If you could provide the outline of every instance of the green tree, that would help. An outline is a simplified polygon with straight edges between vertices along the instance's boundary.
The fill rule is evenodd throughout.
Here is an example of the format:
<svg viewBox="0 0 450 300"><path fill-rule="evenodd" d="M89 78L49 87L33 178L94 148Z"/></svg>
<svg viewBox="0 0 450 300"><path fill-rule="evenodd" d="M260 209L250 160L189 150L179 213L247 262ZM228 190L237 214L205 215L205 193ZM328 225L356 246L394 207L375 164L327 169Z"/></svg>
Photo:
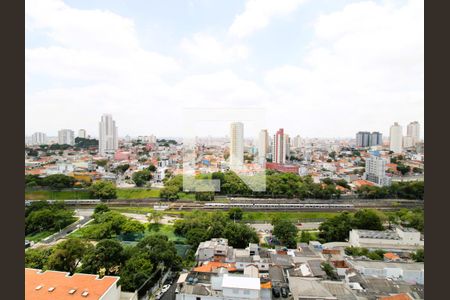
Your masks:
<svg viewBox="0 0 450 300"><path fill-rule="evenodd" d="M42 247L38 248L34 248L36 249L31 248L26 251L25 252L25 267L29 268L40 269L44 269L47 264L48 258L52 253L52 248Z"/></svg>
<svg viewBox="0 0 450 300"><path fill-rule="evenodd" d="M417 262L424 262L424 249L419 249L414 253L412 255L412 259Z"/></svg>
<svg viewBox="0 0 450 300"><path fill-rule="evenodd" d="M340 241L346 241L349 235L349 231L352 229L353 219L350 213L344 212L340 214L327 220L320 224L319 229L319 237L327 242Z"/></svg>
<svg viewBox="0 0 450 300"><path fill-rule="evenodd" d="M274 225L273 233L280 241L282 244L289 248L296 248L297 244L296 245L296 240L298 231L297 227L290 221L285 219L280 219L273 222L272 223L273 227Z"/></svg>
<svg viewBox="0 0 450 300"><path fill-rule="evenodd" d="M152 176L149 170L143 170L141 171L133 172L132 179L136 185L136 186L141 187L143 186L151 180Z"/></svg>
<svg viewBox="0 0 450 300"><path fill-rule="evenodd" d="M234 223L229 220L224 228L223 235L228 241L229 245L235 248L243 248L247 247L249 243L258 243L259 239L257 234L254 229L245 224L238 223Z"/></svg>
<svg viewBox="0 0 450 300"><path fill-rule="evenodd" d="M372 209L362 209L357 211L354 215L353 222L353 226L358 229L375 230L382 230L384 229L382 219L379 212L376 211Z"/></svg>
<svg viewBox="0 0 450 300"><path fill-rule="evenodd" d="M121 233L124 234L134 234L143 233L145 230L145 226L140 222L136 220L129 220L123 224L121 229Z"/></svg>
<svg viewBox="0 0 450 300"><path fill-rule="evenodd" d="M68 239L56 245L53 253L49 256L47 265L48 269L60 271L71 272L69 273L74 274L81 261L83 257L93 246L87 242L79 239Z"/></svg>
<svg viewBox="0 0 450 300"><path fill-rule="evenodd" d="M175 200L179 198L178 194L179 190L179 188L175 186L167 186L163 188L162 188L160 192L160 197L167 200Z"/></svg>
<svg viewBox="0 0 450 300"><path fill-rule="evenodd" d="M338 277L336 272L334 268L327 262L323 262L321 266L322 266L322 268L330 279L333 280L338 280Z"/></svg>
<svg viewBox="0 0 450 300"><path fill-rule="evenodd" d="M243 211L242 209L238 207L233 207L235 208L230 208L228 211L228 215L231 220L242 220L243 216Z"/></svg>
<svg viewBox="0 0 450 300"><path fill-rule="evenodd" d="M58 190L66 188L71 188L75 185L76 179L70 176L68 176L61 174L53 174L55 175L50 175L44 178L43 177L42 183L44 186L48 186L52 189Z"/></svg>
<svg viewBox="0 0 450 300"><path fill-rule="evenodd" d="M137 289L153 274L154 267L147 254L143 253L138 253L126 261L123 267L120 272L120 278L119 283L124 291L134 292Z"/></svg>
<svg viewBox="0 0 450 300"><path fill-rule="evenodd" d="M106 167L107 163L108 165L108 160L104 159L100 160L96 160L98 161L94 162L98 165L96 166Z"/></svg>
<svg viewBox="0 0 450 300"><path fill-rule="evenodd" d="M94 214L98 214L110 211L109 207L106 204L102 203L97 205L96 206L94 210Z"/></svg>
<svg viewBox="0 0 450 300"><path fill-rule="evenodd" d="M300 242L305 243L309 243L311 241L312 237L310 232L308 231L303 230L301 233L300 238Z"/></svg>
<svg viewBox="0 0 450 300"><path fill-rule="evenodd" d="M91 198L104 200L105 199L116 199L117 197L117 189L114 183L113 183L109 181L99 180L101 181L97 181L92 184L89 190Z"/></svg>
<svg viewBox="0 0 450 300"><path fill-rule="evenodd" d="M95 248L91 249L83 256L82 261L82 266L80 271L84 273L101 274L100 270L105 269L104 275L110 276L111 275L118 275L120 269L125 262L126 256L125 258L124 250L120 242L116 240L107 239L99 241L96 245Z"/></svg>
<svg viewBox="0 0 450 300"><path fill-rule="evenodd" d="M154 172L158 169L154 166L156 165L150 164L148 168L148 169L150 172Z"/></svg>

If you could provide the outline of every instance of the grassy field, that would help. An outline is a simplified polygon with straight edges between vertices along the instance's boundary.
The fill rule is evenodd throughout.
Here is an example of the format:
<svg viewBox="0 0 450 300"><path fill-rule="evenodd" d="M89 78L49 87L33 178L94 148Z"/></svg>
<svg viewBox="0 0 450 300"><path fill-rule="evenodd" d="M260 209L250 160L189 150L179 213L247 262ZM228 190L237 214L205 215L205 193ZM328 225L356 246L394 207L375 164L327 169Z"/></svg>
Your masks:
<svg viewBox="0 0 450 300"><path fill-rule="evenodd" d="M152 189L119 189L121 188L117 189L117 198L120 199L133 199L152 198L159 198L160 194L160 190Z"/></svg>
<svg viewBox="0 0 450 300"><path fill-rule="evenodd" d="M74 190L70 191L56 191L42 190L38 190L36 191L25 191L25 199L28 200L55 200L78 199L89 199L89 192L84 190L82 191L78 191Z"/></svg>

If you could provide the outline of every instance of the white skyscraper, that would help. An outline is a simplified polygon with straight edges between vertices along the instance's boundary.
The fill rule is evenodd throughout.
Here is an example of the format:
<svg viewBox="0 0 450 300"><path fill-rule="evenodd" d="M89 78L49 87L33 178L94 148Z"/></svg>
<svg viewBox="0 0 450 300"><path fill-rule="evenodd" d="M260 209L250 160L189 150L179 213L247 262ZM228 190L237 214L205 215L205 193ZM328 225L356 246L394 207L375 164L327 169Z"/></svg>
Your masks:
<svg viewBox="0 0 450 300"><path fill-rule="evenodd" d="M390 128L390 150L394 152L395 153L402 153L403 136L402 132L402 128L396 121Z"/></svg>
<svg viewBox="0 0 450 300"><path fill-rule="evenodd" d="M78 133L78 137L83 138L87 138L87 133L85 129L79 129Z"/></svg>
<svg viewBox="0 0 450 300"><path fill-rule="evenodd" d="M31 144L34 145L40 145L47 144L47 137L45 133L39 132L34 132L31 138Z"/></svg>
<svg viewBox="0 0 450 300"><path fill-rule="evenodd" d="M62 129L58 131L58 144L61 144L74 145L74 131L69 129Z"/></svg>
<svg viewBox="0 0 450 300"><path fill-rule="evenodd" d="M410 137L411 137L413 145L414 145L419 142L420 142L420 125L417 120L413 122L409 123L407 127L407 136Z"/></svg>
<svg viewBox="0 0 450 300"><path fill-rule="evenodd" d="M243 166L244 144L244 127L243 123L239 122L235 122L230 124L230 140L231 138L230 147L230 166L233 168L239 168Z"/></svg>
<svg viewBox="0 0 450 300"><path fill-rule="evenodd" d="M99 151L100 155L104 155L110 153L114 153L118 148L118 137L117 128L115 122L112 118L112 115L108 114L104 114L101 118L101 122L99 124Z"/></svg>
<svg viewBox="0 0 450 300"><path fill-rule="evenodd" d="M266 162L266 158L269 150L269 135L267 130L265 129L263 130L261 130L259 134L258 147L258 162L262 165Z"/></svg>

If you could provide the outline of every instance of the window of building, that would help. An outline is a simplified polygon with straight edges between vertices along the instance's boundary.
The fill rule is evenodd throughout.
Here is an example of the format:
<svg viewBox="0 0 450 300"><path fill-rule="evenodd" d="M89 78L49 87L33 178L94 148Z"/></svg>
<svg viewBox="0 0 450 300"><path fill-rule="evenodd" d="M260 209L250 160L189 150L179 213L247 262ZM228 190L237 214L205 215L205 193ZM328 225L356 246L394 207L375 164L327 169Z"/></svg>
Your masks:
<svg viewBox="0 0 450 300"><path fill-rule="evenodd" d="M201 300L201 297L196 297L196 300Z"/></svg>
<svg viewBox="0 0 450 300"><path fill-rule="evenodd" d="M239 294L239 290L237 289L233 289L233 294Z"/></svg>
<svg viewBox="0 0 450 300"><path fill-rule="evenodd" d="M250 295L250 290L244 290L244 295Z"/></svg>

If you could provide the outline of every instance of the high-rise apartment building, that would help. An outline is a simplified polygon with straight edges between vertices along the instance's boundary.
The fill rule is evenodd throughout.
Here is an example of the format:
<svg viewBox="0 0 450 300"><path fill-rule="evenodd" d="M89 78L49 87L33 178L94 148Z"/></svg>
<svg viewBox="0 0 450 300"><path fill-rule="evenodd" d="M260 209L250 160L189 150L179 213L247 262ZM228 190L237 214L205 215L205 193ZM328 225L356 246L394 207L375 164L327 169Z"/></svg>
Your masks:
<svg viewBox="0 0 450 300"><path fill-rule="evenodd" d="M61 144L74 145L74 131L69 129L62 129L58 131L58 144Z"/></svg>
<svg viewBox="0 0 450 300"><path fill-rule="evenodd" d="M78 133L78 137L83 138L87 138L87 133L85 129L79 129Z"/></svg>
<svg viewBox="0 0 450 300"><path fill-rule="evenodd" d="M372 132L370 138L370 146L375 146L382 145L382 133L378 132Z"/></svg>
<svg viewBox="0 0 450 300"><path fill-rule="evenodd" d="M390 128L390 150L394 152L395 153L402 153L403 136L402 132L402 128L396 121Z"/></svg>
<svg viewBox="0 0 450 300"><path fill-rule="evenodd" d="M118 148L118 132L115 121L113 120L112 115L108 114L104 114L101 118L99 125L99 152L101 155L110 154L114 153Z"/></svg>
<svg viewBox="0 0 450 300"><path fill-rule="evenodd" d="M419 142L420 142L420 125L418 121L416 121L409 123L407 126L407 136L410 137L411 137L413 145L414 145Z"/></svg>
<svg viewBox="0 0 450 300"><path fill-rule="evenodd" d="M292 144L293 148L297 148L295 149L301 148L301 139L300 135L296 135L293 139L293 143Z"/></svg>
<svg viewBox="0 0 450 300"><path fill-rule="evenodd" d="M266 161L267 155L269 151L269 137L268 130L264 129L262 130L261 130L259 134L258 147L258 162L263 166Z"/></svg>
<svg viewBox="0 0 450 300"><path fill-rule="evenodd" d="M386 175L386 166L387 162L384 158L377 156L372 155L371 157L367 158L365 164L365 168L364 179L374 183L380 186L387 186L391 184L391 178Z"/></svg>
<svg viewBox="0 0 450 300"><path fill-rule="evenodd" d="M278 130L274 136L273 142L272 159L274 163L283 164L285 164L288 149L288 145L287 141L288 137L284 132L284 128L283 130L282 128Z"/></svg>
<svg viewBox="0 0 450 300"><path fill-rule="evenodd" d="M31 144L34 145L40 145L47 144L47 137L45 133L40 132L36 132L32 134L31 140Z"/></svg>
<svg viewBox="0 0 450 300"><path fill-rule="evenodd" d="M369 147L370 145L370 140L371 136L370 132L365 132L361 131L356 134L356 146L359 147Z"/></svg>
<svg viewBox="0 0 450 300"><path fill-rule="evenodd" d="M243 123L239 122L233 122L230 126L230 166L233 168L239 168L243 166L244 146L244 127Z"/></svg>

